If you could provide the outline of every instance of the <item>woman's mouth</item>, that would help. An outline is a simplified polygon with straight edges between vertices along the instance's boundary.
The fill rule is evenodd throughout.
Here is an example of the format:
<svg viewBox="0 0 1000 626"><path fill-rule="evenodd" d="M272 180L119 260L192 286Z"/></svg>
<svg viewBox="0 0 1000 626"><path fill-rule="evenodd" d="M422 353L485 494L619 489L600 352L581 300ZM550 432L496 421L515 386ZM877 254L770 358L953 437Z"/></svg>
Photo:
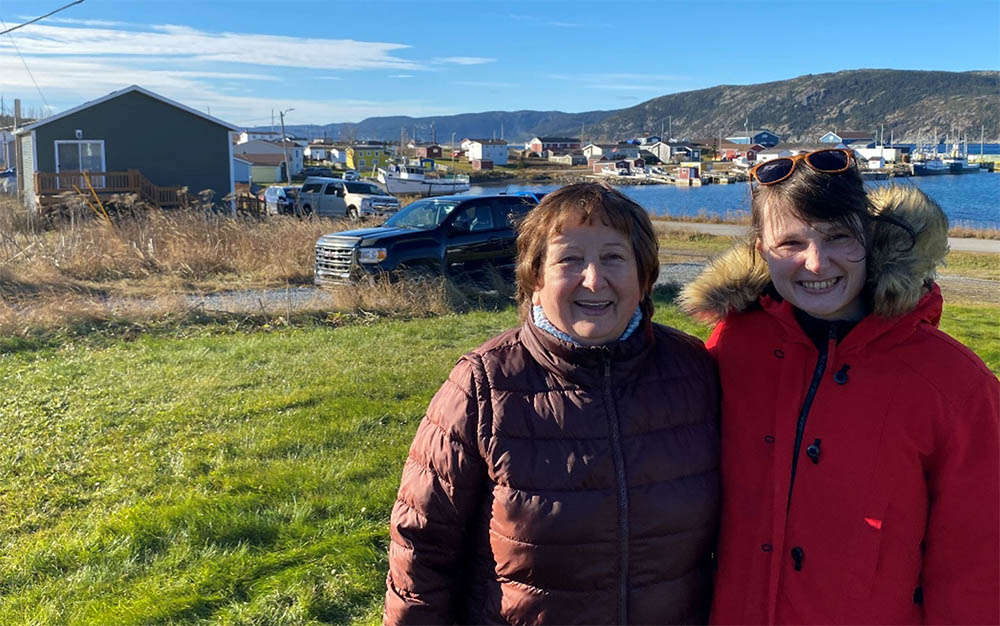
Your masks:
<svg viewBox="0 0 1000 626"><path fill-rule="evenodd" d="M799 281L799 284L806 289L819 291L827 289L837 284L842 279L839 277L818 281Z"/></svg>
<svg viewBox="0 0 1000 626"><path fill-rule="evenodd" d="M578 301L573 302L586 313L602 313L612 305L612 302L608 300L590 301Z"/></svg>

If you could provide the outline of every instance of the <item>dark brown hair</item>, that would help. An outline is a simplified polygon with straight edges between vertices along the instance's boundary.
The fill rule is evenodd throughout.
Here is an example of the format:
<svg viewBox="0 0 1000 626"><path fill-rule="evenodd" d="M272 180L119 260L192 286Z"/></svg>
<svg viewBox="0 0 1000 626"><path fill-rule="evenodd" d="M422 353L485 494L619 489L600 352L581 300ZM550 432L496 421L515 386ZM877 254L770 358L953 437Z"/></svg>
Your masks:
<svg viewBox="0 0 1000 626"><path fill-rule="evenodd" d="M800 162L788 179L772 185L758 185L752 190L751 209L751 237L754 242L763 241L763 212L769 206L783 206L799 219L809 224L831 222L851 233L869 250L872 213L861 175L856 166L837 174L820 173Z"/></svg>
<svg viewBox="0 0 1000 626"><path fill-rule="evenodd" d="M841 173L829 174L816 171L800 162L788 179L772 185L759 185L753 188L751 202L751 243L763 241L763 210L773 202L788 209L794 216L811 225L829 221L851 233L863 244L867 259L871 258L872 235L874 222L889 223L904 230L910 236L911 248L915 240L915 233L912 227L904 221L874 212L862 178L856 164Z"/></svg>
<svg viewBox="0 0 1000 626"><path fill-rule="evenodd" d="M566 226L599 223L611 227L624 235L631 243L635 256L643 309L648 315L652 315L651 291L659 273L658 242L647 212L644 208L620 192L603 183L574 183L546 195L538 206L531 210L518 226L516 275L519 312L522 320L529 319L532 295L539 285L540 274L547 250L547 243L554 234L561 233Z"/></svg>

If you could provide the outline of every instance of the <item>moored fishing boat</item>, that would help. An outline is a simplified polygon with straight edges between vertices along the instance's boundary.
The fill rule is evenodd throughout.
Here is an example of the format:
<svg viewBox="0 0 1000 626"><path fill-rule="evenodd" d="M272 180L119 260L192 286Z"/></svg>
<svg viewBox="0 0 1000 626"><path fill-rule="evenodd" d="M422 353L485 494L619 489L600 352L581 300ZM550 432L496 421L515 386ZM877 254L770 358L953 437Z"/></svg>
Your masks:
<svg viewBox="0 0 1000 626"><path fill-rule="evenodd" d="M913 176L925 176L951 174L951 168L939 158L935 158L926 161L913 163Z"/></svg>
<svg viewBox="0 0 1000 626"><path fill-rule="evenodd" d="M379 182L383 184L390 194L416 194L428 196L453 194L468 191L470 187L470 180L468 176L462 175L443 177L428 177L422 167L394 164L384 168L378 168L377 175Z"/></svg>

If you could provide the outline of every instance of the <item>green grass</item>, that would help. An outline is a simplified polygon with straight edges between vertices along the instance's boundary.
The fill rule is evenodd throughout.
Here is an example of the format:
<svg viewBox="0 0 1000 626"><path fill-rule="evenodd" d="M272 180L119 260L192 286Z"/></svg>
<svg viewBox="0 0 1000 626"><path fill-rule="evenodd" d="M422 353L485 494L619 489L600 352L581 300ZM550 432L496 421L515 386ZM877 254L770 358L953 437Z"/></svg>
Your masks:
<svg viewBox="0 0 1000 626"><path fill-rule="evenodd" d="M407 448L427 403L460 355L516 321L513 309L404 321L387 321L336 328L312 325L245 332L226 327L185 327L129 336L66 336L63 341L5 342L0 355L0 507L0 624L371 624L379 621L386 568L387 523ZM945 327L978 350L998 372L1000 355L993 338L997 307L946 308ZM684 318L671 306L660 304L657 320L705 337L708 331Z"/></svg>

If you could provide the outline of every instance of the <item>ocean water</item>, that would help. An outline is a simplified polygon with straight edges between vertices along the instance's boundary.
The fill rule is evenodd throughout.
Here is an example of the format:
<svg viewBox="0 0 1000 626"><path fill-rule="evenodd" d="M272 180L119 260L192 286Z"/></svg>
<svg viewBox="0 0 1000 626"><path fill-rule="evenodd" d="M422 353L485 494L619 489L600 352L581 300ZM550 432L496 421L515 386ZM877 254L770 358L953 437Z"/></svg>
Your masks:
<svg viewBox="0 0 1000 626"><path fill-rule="evenodd" d="M891 184L912 185L922 190L940 205L953 225L961 225L979 228L1000 228L1000 173L974 173L976 174L899 178L889 181L877 181L866 183L870 186ZM727 185L706 185L699 187L679 187L671 185L628 185L617 187L624 193L646 208L654 215L716 216L723 217L749 212L750 192L747 182ZM511 184L507 185L473 185L469 193L494 193L505 190L509 192L522 190L546 192L557 189L560 185Z"/></svg>

